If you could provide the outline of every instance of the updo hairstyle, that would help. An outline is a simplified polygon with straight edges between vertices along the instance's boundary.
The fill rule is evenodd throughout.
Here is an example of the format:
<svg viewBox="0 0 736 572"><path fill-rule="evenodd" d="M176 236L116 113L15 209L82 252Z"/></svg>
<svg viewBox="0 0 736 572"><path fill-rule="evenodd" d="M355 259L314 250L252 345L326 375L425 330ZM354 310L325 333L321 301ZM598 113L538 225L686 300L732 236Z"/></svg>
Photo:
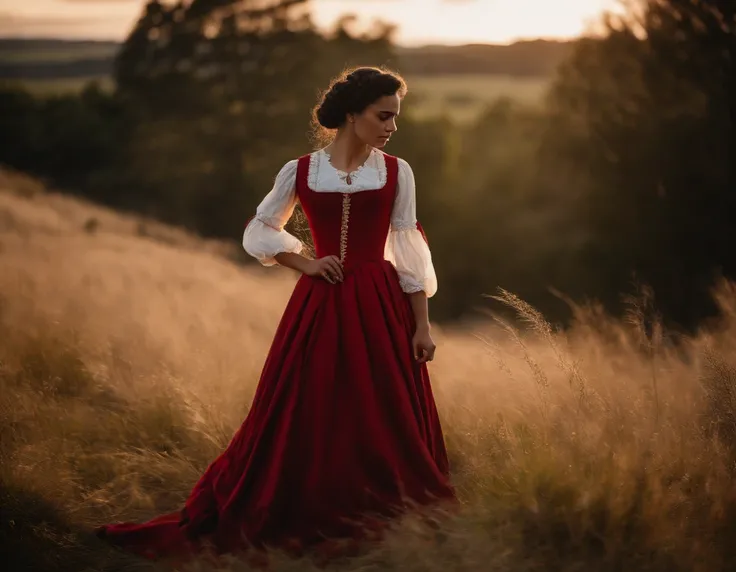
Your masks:
<svg viewBox="0 0 736 572"><path fill-rule="evenodd" d="M370 105L382 97L386 96L397 95L402 98L406 95L407 87L403 78L394 72L372 67L361 67L347 70L332 80L329 88L322 93L318 104L313 110L312 119L316 131L335 130L344 125L349 114L362 112Z"/></svg>

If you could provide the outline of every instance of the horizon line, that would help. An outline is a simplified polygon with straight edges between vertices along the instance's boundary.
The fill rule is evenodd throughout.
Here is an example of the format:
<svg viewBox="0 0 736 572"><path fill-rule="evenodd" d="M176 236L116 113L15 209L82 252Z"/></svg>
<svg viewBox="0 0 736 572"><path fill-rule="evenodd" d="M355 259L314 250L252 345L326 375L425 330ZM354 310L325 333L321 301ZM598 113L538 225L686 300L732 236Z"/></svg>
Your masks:
<svg viewBox="0 0 736 572"><path fill-rule="evenodd" d="M409 43L391 42L395 47L413 49L437 47L454 47L487 46L503 47L517 44L538 42L557 43L571 43L586 36L581 35L570 37L543 36L519 37L507 42L476 42L454 43L431 42L421 43ZM118 44L124 43L124 39L85 37L81 36L77 37L53 35L34 35L0 35L0 41L50 41Z"/></svg>

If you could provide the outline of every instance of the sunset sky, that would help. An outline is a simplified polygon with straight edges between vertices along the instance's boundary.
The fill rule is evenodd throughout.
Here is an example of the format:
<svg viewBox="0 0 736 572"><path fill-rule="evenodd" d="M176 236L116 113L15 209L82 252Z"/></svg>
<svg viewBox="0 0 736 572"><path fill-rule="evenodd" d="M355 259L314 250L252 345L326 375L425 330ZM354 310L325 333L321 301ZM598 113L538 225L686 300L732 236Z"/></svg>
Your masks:
<svg viewBox="0 0 736 572"><path fill-rule="evenodd" d="M520 38L551 37L563 38L578 35L587 29L604 10L616 8L616 0L312 0L314 17L318 25L328 26L342 13L352 12L368 23L375 18L397 24L399 28L397 42L406 45L437 43L453 44L464 43L506 43ZM0 37L15 37L19 36L122 39L130 28L144 4L143 0L10 0L0 0Z"/></svg>

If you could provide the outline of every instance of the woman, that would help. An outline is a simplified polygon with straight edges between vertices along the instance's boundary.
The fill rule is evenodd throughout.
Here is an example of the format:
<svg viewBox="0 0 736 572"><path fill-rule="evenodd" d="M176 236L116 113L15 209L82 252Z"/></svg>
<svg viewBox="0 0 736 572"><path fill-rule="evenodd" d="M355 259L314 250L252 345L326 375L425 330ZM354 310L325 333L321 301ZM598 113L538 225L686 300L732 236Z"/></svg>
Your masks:
<svg viewBox="0 0 736 572"><path fill-rule="evenodd" d="M358 535L374 522L369 516L392 516L404 507L454 497L448 478L448 460L426 368L436 353L428 319L427 298L436 292L437 284L428 244L416 220L414 177L408 163L380 151L393 135L406 87L400 76L372 68L358 68L333 81L313 114L320 127L337 132L328 147L286 163L243 234L243 248L264 265L283 265L301 273L273 340L249 414L225 451L210 464L179 513L162 516L146 524L123 523L104 527L99 532L113 542L149 556L196 551L205 543L222 553L252 546L310 545L326 539ZM283 229L299 200L307 217L317 254L313 260L301 255L303 243Z"/></svg>

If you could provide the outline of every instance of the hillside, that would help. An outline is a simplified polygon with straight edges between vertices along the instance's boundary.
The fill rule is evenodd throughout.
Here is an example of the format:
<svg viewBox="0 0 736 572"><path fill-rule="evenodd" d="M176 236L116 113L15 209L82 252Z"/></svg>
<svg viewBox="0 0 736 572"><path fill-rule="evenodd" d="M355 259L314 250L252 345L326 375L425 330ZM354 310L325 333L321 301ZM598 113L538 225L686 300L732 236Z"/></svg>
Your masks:
<svg viewBox="0 0 736 572"><path fill-rule="evenodd" d="M398 48L399 61L396 66L403 73L410 75L482 74L512 76L548 76L567 54L571 43L539 40L520 42L510 45L429 46L414 48ZM120 44L109 42L0 39L0 79L40 79L105 77L111 75L114 56Z"/></svg>
<svg viewBox="0 0 736 572"><path fill-rule="evenodd" d="M116 520L141 520L178 508L208 463L223 449L247 413L263 361L296 277L287 270L240 264L233 245L206 242L181 231L60 196L22 175L0 171L0 555L9 570L116 572L154 569L107 547L90 534L95 525ZM338 572L388 572L592 570L643 572L718 572L734 569L733 526L736 504L733 481L735 399L736 285L723 284L718 294L725 318L711 329L670 347L665 334L646 339L642 321L616 322L596 311L577 310L577 322L568 332L556 332L534 310L510 295L504 298L530 325L525 331L491 323L434 332L439 352L430 369L460 503L453 515L439 514L429 523L410 518L398 523L383 542L361 556L336 562L328 569ZM294 562L274 553L269 569L275 572L325 570L308 561ZM234 560L217 570L243 572L253 568Z"/></svg>

